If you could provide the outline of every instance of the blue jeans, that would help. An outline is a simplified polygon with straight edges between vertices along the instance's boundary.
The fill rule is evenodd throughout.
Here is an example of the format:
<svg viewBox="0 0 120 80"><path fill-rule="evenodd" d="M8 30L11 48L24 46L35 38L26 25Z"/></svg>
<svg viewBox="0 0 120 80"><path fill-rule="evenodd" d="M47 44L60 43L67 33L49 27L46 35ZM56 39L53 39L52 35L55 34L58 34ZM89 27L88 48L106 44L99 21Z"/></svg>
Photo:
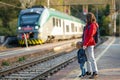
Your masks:
<svg viewBox="0 0 120 80"><path fill-rule="evenodd" d="M80 62L80 67L82 74L81 72L81 76L84 76L86 72L84 65L85 65L85 62L81 63Z"/></svg>

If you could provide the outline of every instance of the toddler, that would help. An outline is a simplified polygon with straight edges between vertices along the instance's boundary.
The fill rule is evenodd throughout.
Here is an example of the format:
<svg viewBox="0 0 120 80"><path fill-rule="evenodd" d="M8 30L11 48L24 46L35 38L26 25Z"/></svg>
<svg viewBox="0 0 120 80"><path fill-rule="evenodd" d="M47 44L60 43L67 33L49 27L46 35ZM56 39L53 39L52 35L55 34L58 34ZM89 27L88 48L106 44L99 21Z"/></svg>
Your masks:
<svg viewBox="0 0 120 80"><path fill-rule="evenodd" d="M87 58L85 52L85 51L82 47L82 42L77 42L76 45L77 48L79 49L77 53L78 63L80 64L80 68L82 73L81 74L79 77L84 77L84 76L86 72L85 67L84 67L86 60L87 62Z"/></svg>

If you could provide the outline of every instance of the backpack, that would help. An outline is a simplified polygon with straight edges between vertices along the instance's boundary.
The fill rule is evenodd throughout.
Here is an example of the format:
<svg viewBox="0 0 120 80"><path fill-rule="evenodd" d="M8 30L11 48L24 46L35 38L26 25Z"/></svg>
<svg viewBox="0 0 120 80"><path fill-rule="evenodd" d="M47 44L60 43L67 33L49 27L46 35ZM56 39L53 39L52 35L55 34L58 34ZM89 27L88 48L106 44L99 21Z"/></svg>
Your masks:
<svg viewBox="0 0 120 80"><path fill-rule="evenodd" d="M99 28L98 26L95 34L93 37L95 41L96 44L97 42L98 44L100 35L99 31ZM90 26L88 26L88 29L90 29Z"/></svg>
<svg viewBox="0 0 120 80"><path fill-rule="evenodd" d="M99 41L99 36L100 36L99 32L99 28L98 26L96 32L94 36L95 43L98 43Z"/></svg>

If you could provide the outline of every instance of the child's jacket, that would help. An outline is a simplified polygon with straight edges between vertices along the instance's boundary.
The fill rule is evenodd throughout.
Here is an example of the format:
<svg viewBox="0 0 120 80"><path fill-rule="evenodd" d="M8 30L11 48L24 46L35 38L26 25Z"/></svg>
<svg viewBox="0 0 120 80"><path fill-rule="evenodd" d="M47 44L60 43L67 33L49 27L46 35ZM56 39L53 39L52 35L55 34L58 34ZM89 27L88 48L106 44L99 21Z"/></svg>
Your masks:
<svg viewBox="0 0 120 80"><path fill-rule="evenodd" d="M86 60L87 62L87 56L86 58L85 50L81 48L82 49L79 49L77 53L78 63L85 63Z"/></svg>

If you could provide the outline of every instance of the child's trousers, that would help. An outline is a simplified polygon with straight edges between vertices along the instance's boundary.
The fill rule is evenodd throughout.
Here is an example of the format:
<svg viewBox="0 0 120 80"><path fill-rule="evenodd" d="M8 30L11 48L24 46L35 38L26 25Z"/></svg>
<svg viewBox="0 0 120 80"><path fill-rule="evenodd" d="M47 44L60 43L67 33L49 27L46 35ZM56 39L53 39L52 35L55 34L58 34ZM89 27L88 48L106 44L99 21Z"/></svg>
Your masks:
<svg viewBox="0 0 120 80"><path fill-rule="evenodd" d="M80 63L81 75L82 76L84 76L86 72L85 67L85 62L81 63Z"/></svg>

